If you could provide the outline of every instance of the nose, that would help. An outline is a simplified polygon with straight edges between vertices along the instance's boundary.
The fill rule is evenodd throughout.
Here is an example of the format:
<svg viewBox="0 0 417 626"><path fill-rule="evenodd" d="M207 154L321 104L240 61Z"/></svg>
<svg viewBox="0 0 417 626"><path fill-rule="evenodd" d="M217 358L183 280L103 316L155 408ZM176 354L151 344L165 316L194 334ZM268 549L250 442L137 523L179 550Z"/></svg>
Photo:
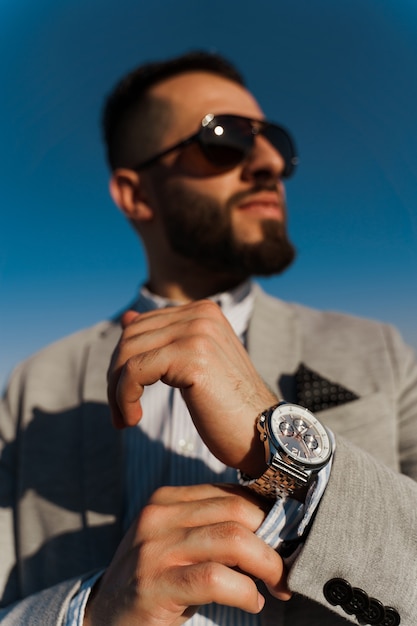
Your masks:
<svg viewBox="0 0 417 626"><path fill-rule="evenodd" d="M254 145L251 151L245 161L243 167L242 176L245 180L268 181L276 181L281 178L285 168L285 162L282 156L263 135L258 134L255 138Z"/></svg>

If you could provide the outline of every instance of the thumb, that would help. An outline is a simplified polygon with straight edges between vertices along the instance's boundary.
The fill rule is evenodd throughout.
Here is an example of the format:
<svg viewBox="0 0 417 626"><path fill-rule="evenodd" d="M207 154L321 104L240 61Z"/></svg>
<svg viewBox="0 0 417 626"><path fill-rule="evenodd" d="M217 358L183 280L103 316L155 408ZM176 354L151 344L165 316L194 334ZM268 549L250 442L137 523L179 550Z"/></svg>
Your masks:
<svg viewBox="0 0 417 626"><path fill-rule="evenodd" d="M131 310L128 310L122 314L121 321L122 327L125 328L132 322L137 319L140 315L140 314L135 311Z"/></svg>

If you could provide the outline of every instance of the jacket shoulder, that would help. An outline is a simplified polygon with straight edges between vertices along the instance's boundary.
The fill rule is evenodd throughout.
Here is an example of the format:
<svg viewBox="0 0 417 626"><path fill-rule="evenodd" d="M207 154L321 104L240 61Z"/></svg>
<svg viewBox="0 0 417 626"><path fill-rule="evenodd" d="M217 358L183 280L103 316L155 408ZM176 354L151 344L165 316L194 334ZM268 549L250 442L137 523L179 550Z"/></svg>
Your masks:
<svg viewBox="0 0 417 626"><path fill-rule="evenodd" d="M311 337L317 334L322 340L324 336L338 336L341 343L345 343L347 337L355 337L359 340L365 336L368 340L374 336L379 339L388 336L399 337L399 332L394 326L380 321L342 312L318 309L297 303L284 301L266 293L260 289L256 290L256 308L265 308L270 316L276 319L283 316L296 322L303 335Z"/></svg>
<svg viewBox="0 0 417 626"><path fill-rule="evenodd" d="M45 347L18 365L11 374L4 396L4 401L8 406L11 413L16 414L26 406L43 406L51 411L71 406L80 401L84 395L85 379L92 367L92 362L101 364L104 369L101 386L105 391L105 374L110 358L121 332L118 322L110 321L103 321L92 326L76 332L54 342Z"/></svg>
<svg viewBox="0 0 417 626"><path fill-rule="evenodd" d="M70 334L51 343L44 347L22 362L16 367L12 375L23 374L38 368L42 368L48 365L55 367L70 368L77 367L82 361L86 353L93 344L104 339L120 327L116 322L110 321L102 321L93 325Z"/></svg>

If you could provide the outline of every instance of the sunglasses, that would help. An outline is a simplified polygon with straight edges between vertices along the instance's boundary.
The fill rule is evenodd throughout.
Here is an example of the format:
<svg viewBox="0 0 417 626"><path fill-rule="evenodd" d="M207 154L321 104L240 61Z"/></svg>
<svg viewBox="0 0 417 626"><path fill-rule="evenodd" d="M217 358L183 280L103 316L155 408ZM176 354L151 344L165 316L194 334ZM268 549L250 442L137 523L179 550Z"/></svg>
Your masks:
<svg viewBox="0 0 417 626"><path fill-rule="evenodd" d="M218 115L208 114L203 118L200 128L196 133L161 152L131 169L138 171L148 167L166 155L178 149L183 148L193 143L197 143L206 159L215 166L221 168L233 168L242 162L248 155L253 148L256 135L260 134L266 138L276 151L280 153L285 163L285 167L281 177L287 177L291 176L298 161L293 140L287 131L282 127L265 120L255 120L237 115L227 114Z"/></svg>

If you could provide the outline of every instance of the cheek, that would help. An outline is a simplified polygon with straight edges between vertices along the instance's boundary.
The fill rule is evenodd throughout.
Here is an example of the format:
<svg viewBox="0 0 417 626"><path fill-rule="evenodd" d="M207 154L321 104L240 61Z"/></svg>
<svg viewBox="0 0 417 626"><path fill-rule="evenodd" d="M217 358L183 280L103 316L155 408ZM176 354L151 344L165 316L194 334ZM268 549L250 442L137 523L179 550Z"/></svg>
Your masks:
<svg viewBox="0 0 417 626"><path fill-rule="evenodd" d="M206 177L198 179L187 177L182 177L180 181L178 178L176 182L181 189L190 199L194 198L202 204L209 206L215 207L216 218L224 217L228 222L231 209L229 206L229 200L233 192L230 191L233 190L232 185L220 177Z"/></svg>
<svg viewBox="0 0 417 626"><path fill-rule="evenodd" d="M252 244L256 244L263 240L264 236L262 228L261 221L256 217L238 209L233 209L231 219L232 225L232 229L235 240L241 243Z"/></svg>
<svg viewBox="0 0 417 626"><path fill-rule="evenodd" d="M228 170L221 170L217 167L211 164L204 156L196 145L191 145L185 150L179 153L171 169L172 173L176 179L181 181L198 193L206 194L215 198L219 201L226 202L238 190L241 185L240 178L240 171L238 167Z"/></svg>

